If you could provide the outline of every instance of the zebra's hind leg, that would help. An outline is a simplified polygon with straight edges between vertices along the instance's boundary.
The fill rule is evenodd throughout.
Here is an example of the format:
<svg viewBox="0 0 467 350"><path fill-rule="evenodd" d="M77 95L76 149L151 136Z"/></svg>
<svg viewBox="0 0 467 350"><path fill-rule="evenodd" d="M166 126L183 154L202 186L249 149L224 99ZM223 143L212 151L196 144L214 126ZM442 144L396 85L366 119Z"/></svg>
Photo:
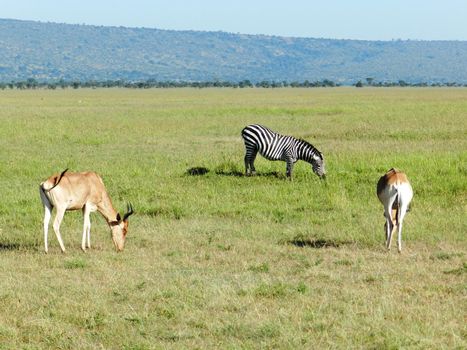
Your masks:
<svg viewBox="0 0 467 350"><path fill-rule="evenodd" d="M246 154L244 158L245 168L245 176L248 176L249 174L249 161L247 156Z"/></svg>
<svg viewBox="0 0 467 350"><path fill-rule="evenodd" d="M256 175L256 171L254 165L254 160L253 158L250 162L250 173L253 177L254 176Z"/></svg>
<svg viewBox="0 0 467 350"><path fill-rule="evenodd" d="M254 162L257 154L257 150L255 149L247 149L247 151L244 159L245 163L245 175L247 176L252 175L256 175L256 171L254 166Z"/></svg>

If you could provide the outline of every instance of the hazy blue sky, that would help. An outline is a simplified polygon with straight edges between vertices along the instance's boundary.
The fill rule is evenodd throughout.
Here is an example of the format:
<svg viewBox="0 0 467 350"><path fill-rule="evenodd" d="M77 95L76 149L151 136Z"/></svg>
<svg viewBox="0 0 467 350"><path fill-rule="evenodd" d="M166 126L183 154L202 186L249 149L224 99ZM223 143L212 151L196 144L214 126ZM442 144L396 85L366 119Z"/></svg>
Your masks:
<svg viewBox="0 0 467 350"><path fill-rule="evenodd" d="M380 40L403 39L448 40L467 40L467 0L288 0L284 1L268 0L233 0L229 1L215 0L132 0L128 1L110 0L12 0L0 2L0 18L26 19L64 23L159 28L159 29L225 31L239 33L310 37Z"/></svg>

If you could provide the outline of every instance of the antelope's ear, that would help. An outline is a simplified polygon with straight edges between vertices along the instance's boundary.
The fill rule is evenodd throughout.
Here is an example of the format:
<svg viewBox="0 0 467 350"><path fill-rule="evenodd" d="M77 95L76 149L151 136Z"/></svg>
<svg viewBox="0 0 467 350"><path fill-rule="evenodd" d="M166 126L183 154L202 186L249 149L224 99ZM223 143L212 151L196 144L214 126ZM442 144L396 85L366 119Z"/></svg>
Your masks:
<svg viewBox="0 0 467 350"><path fill-rule="evenodd" d="M117 213L116 221L117 220L119 223L121 221L121 217L119 213Z"/></svg>

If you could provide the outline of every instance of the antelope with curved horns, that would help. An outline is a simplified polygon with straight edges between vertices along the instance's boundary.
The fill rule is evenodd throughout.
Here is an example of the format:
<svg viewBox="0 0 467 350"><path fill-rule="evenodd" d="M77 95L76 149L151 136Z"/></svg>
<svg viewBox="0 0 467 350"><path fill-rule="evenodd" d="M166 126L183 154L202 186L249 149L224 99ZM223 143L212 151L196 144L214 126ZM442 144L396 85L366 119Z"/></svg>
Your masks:
<svg viewBox="0 0 467 350"><path fill-rule="evenodd" d="M397 227L398 231L398 251L401 252L402 246L401 239L402 223L413 197L413 191L406 174L394 168L393 168L380 178L377 184L377 195L384 207L384 215L386 219L385 229L386 237L386 246L389 251L390 249L393 232Z"/></svg>
<svg viewBox="0 0 467 350"><path fill-rule="evenodd" d="M61 173L53 175L40 184L40 192L41 200L44 206L44 236L45 252L48 253L48 227L53 207L56 207L56 215L53 224L53 228L60 245L62 252L66 252L60 233L60 226L66 210L82 210L84 217L83 235L81 248L84 251L91 246L90 241L90 213L97 210L101 213L109 225L111 232L114 245L117 251L122 251L124 247L126 235L128 230L128 217L134 213L131 203L127 205L127 210L122 219L119 213L114 209L110 198L108 195L103 182L100 176L94 172L68 172L68 168Z"/></svg>

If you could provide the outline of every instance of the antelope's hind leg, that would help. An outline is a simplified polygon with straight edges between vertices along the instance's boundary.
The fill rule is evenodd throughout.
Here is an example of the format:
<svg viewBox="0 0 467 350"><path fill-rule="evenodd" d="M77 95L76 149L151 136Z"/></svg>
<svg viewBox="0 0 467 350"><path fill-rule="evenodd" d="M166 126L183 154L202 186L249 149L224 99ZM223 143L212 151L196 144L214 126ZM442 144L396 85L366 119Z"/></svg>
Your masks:
<svg viewBox="0 0 467 350"><path fill-rule="evenodd" d="M66 208L61 208L57 207L56 214L53 225L54 230L62 252L65 252L65 249L63 241L61 237L60 230L60 226L63 219L64 213L65 215Z"/></svg>
<svg viewBox="0 0 467 350"><path fill-rule="evenodd" d="M400 215L397 219L398 227L398 252L401 253L402 247L402 226L403 220L407 211L408 207L408 205L403 203L400 209Z"/></svg>
<svg viewBox="0 0 467 350"><path fill-rule="evenodd" d="M40 188L40 192L41 200L44 206L44 218L43 223L44 239L44 243L45 253L48 253L48 229L51 217L51 215L53 207L50 202L43 190L44 189Z"/></svg>
<svg viewBox="0 0 467 350"><path fill-rule="evenodd" d="M44 219L43 223L44 235L44 243L45 253L48 253L48 228L51 216L51 210L53 209L46 206L44 206Z"/></svg>
<svg viewBox="0 0 467 350"><path fill-rule="evenodd" d="M48 229L50 221L52 209L52 207L47 205L44 205L44 219L43 223L44 237L44 243L45 253L48 253Z"/></svg>
<svg viewBox="0 0 467 350"><path fill-rule="evenodd" d="M384 211L385 209L384 215L386 219L386 233L387 237L386 242L386 248L390 251L393 234L394 228L395 230L395 225L393 224L392 215L392 210L393 204L396 199L396 195L392 196L394 197L389 198L389 200L386 204L385 202L385 206Z"/></svg>

